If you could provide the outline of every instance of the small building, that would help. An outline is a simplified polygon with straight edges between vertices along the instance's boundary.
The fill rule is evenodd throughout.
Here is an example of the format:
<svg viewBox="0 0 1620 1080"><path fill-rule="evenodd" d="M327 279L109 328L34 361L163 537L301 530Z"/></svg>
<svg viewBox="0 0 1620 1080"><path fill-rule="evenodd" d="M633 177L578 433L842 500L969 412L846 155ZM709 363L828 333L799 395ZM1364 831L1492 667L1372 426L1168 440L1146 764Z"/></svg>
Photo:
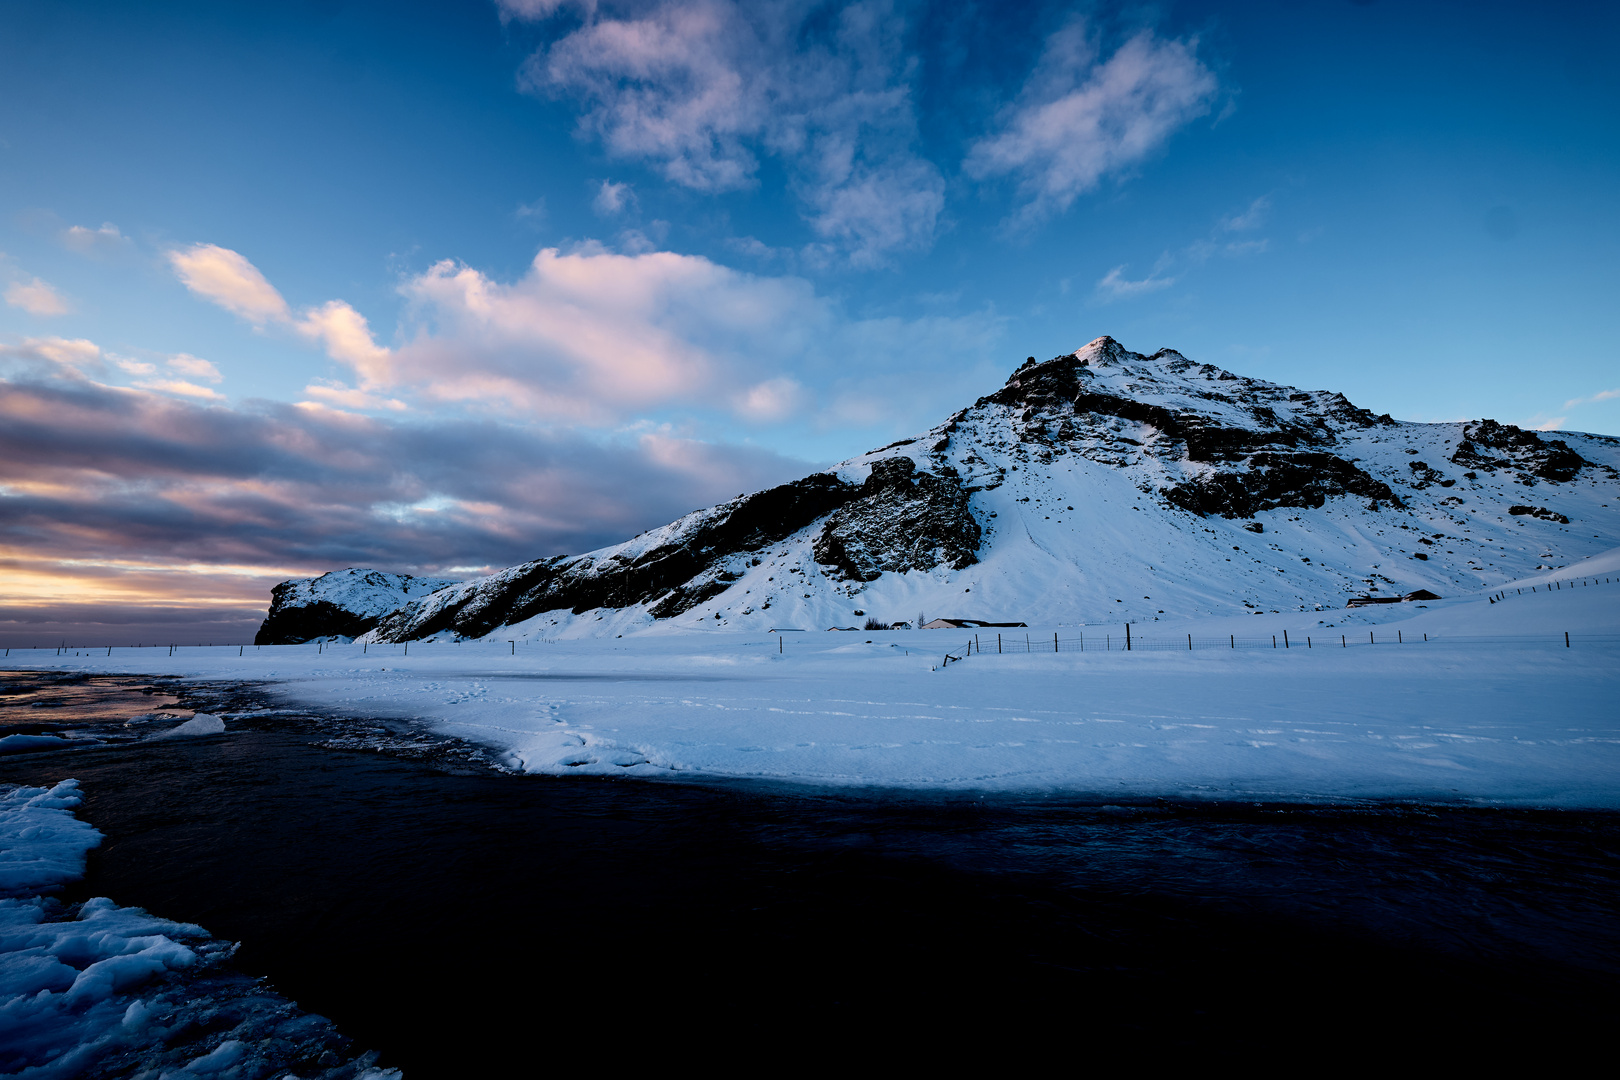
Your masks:
<svg viewBox="0 0 1620 1080"><path fill-rule="evenodd" d="M926 623L920 628L927 629L965 629L992 628L1025 628L1028 624L1021 622L995 622L971 619L951 619L939 618Z"/></svg>
<svg viewBox="0 0 1620 1080"><path fill-rule="evenodd" d="M1440 596L1427 590L1418 590L1401 596L1379 597L1366 596L1352 597L1347 603L1347 607L1356 607L1417 601L1440 600Z"/></svg>

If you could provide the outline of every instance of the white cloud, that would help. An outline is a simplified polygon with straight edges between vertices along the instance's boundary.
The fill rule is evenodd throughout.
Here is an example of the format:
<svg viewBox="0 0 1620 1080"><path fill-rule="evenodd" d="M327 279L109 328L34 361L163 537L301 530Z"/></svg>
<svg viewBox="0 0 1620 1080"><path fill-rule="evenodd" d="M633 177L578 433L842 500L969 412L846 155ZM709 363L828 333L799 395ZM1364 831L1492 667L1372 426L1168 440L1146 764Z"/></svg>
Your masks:
<svg viewBox="0 0 1620 1080"><path fill-rule="evenodd" d="M163 379L152 379L139 382L136 385L144 389L153 390L182 396L214 401L225 401L225 396L214 390L185 380Z"/></svg>
<svg viewBox="0 0 1620 1080"><path fill-rule="evenodd" d="M113 361L118 368L131 375L146 377L155 376L157 372L157 365L147 362L142 362L120 357L114 357Z"/></svg>
<svg viewBox="0 0 1620 1080"><path fill-rule="evenodd" d="M383 398L332 380L317 380L304 388L304 394L322 404L348 409L372 411L405 411L408 407L405 403L396 399Z"/></svg>
<svg viewBox="0 0 1620 1080"><path fill-rule="evenodd" d="M287 303L257 268L237 252L212 244L197 243L188 248L168 251L168 259L183 283L194 293L257 325L288 321L291 316Z"/></svg>
<svg viewBox="0 0 1620 1080"><path fill-rule="evenodd" d="M1096 295L1105 303L1157 291L1173 285L1176 279L1172 277L1159 277L1157 269L1146 278L1133 281L1123 277L1126 266L1122 264L1113 268L1095 284Z"/></svg>
<svg viewBox="0 0 1620 1080"><path fill-rule="evenodd" d="M37 316L53 316L67 313L70 309L68 302L51 285L36 277L27 282L14 282L6 288L4 295L7 303Z"/></svg>
<svg viewBox="0 0 1620 1080"><path fill-rule="evenodd" d="M95 229L77 225L65 229L59 236L62 244L72 250L85 254L105 253L123 248L128 245L128 240L114 224L108 222Z"/></svg>
<svg viewBox="0 0 1620 1080"><path fill-rule="evenodd" d="M865 395L896 419L948 389L934 380L919 392L915 372L937 366L941 357L983 359L999 338L1002 322L990 314L961 317L850 319L802 278L749 275L696 256L660 251L626 254L589 245L572 252L543 249L520 280L506 284L462 264L444 260L400 286L410 305L400 347L376 346L359 316L337 302L321 309L320 331L332 355L350 367L371 403L337 397L346 387L306 391L315 400L370 409L390 393L582 425L611 426L664 408L727 413L749 422L844 422L806 386L830 386L829 395ZM314 317L299 325L313 334Z"/></svg>
<svg viewBox="0 0 1620 1080"><path fill-rule="evenodd" d="M99 370L104 366L102 352L96 344L86 339L69 339L53 336L36 338L26 338L16 345L0 345L0 357L8 357L26 361L43 362L61 369L78 372L90 370Z"/></svg>
<svg viewBox="0 0 1620 1080"><path fill-rule="evenodd" d="M1568 418L1562 416L1534 424L1534 430L1545 431L1555 431L1560 430Z"/></svg>
<svg viewBox="0 0 1620 1080"><path fill-rule="evenodd" d="M166 363L169 368L183 375L217 384L224 378L212 362L182 352L170 358Z"/></svg>
<svg viewBox="0 0 1620 1080"><path fill-rule="evenodd" d="M593 208L598 215L604 217L616 216L637 203L634 191L628 183L615 183L609 180L603 180L592 202Z"/></svg>
<svg viewBox="0 0 1620 1080"><path fill-rule="evenodd" d="M1079 20L1052 34L1018 101L1003 114L999 132L975 143L963 165L969 175L981 179L1005 176L1016 178L1024 203L1010 224L1026 227L1066 210L1076 197L1097 186L1104 176L1126 170L1155 152L1175 131L1209 110L1219 85L1213 73L1196 57L1196 40L1161 40L1147 30L1137 34L1100 64L1098 48Z"/></svg>
<svg viewBox="0 0 1620 1080"><path fill-rule="evenodd" d="M367 320L349 304L340 300L334 300L307 311L296 325L300 333L323 344L331 357L353 367L364 374L380 368L387 363L388 350L376 344L372 338Z"/></svg>
<svg viewBox="0 0 1620 1080"><path fill-rule="evenodd" d="M766 422L780 420L795 412L806 395L803 387L793 379L779 377L749 387L735 399L735 409L740 416L755 422Z"/></svg>
<svg viewBox="0 0 1620 1080"><path fill-rule="evenodd" d="M352 366L365 376L384 367L389 351L374 342L366 318L345 301L334 300L306 309L296 319L289 305L253 264L237 252L210 244L197 244L183 251L170 251L169 258L184 284L197 294L261 326L269 322L290 327L306 338L321 344L332 358ZM169 363L176 370L213 379L221 377L211 363L181 354Z"/></svg>
<svg viewBox="0 0 1620 1080"><path fill-rule="evenodd" d="M703 192L732 191L753 185L762 153L784 161L812 229L830 249L848 253L857 264L878 264L894 251L931 244L943 203L944 182L934 165L915 154L917 129L911 83L915 73L903 41L904 23L887 2L868 0L827 11L811 3L747 4L729 0L658 0L631 18L592 17L528 60L524 77L532 89L584 99L581 133L597 136L614 156L652 162L672 182ZM558 6L511 4L505 10L513 17L550 16Z"/></svg>

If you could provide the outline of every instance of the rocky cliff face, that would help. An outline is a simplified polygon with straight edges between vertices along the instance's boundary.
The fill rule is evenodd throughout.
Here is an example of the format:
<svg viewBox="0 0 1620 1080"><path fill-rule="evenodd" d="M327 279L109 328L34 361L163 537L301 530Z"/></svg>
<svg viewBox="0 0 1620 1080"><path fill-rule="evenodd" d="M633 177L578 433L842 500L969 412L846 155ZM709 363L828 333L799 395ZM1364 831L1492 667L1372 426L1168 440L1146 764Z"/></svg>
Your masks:
<svg viewBox="0 0 1620 1080"><path fill-rule="evenodd" d="M847 626L867 611L890 621L916 615L1057 622L1340 606L1350 594L1428 590L1443 596L1480 589L1620 543L1620 440L1571 432L1553 438L1488 420L1463 424L1409 424L1357 407L1336 392L1300 390L1240 376L1166 350L1144 356L1103 337L1072 354L1020 366L1003 387L930 430L790 484L731 500L599 552L532 562L411 599L378 619L370 638L395 641L442 635L624 633L657 626L750 628ZM1526 486L1539 486L1533 513L1526 512Z"/></svg>
<svg viewBox="0 0 1620 1080"><path fill-rule="evenodd" d="M322 639L354 639L373 629L381 617L416 599L455 583L448 580L385 573L367 569L350 568L313 578L288 580L273 587L271 610L256 636L255 644L293 644Z"/></svg>

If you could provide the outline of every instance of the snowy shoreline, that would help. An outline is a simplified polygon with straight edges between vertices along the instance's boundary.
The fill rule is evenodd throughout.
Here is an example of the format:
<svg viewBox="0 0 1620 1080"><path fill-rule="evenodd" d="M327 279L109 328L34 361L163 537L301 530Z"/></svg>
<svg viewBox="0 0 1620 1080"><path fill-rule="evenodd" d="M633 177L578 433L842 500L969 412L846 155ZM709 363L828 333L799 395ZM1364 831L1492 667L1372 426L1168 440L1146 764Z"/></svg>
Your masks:
<svg viewBox="0 0 1620 1080"><path fill-rule="evenodd" d="M191 1074L223 1077L317 1076L332 1080L401 1080L399 1070L374 1068L375 1052L345 1062L346 1043L325 1019L305 1012L261 983L227 968L237 946L215 938L200 926L168 920L100 896L66 906L52 895L85 876L87 853L101 843L102 833L73 813L83 803L77 780L66 779L50 788L0 785L0 1068L7 1075L65 1079L103 1070L147 1076Z"/></svg>
<svg viewBox="0 0 1620 1080"><path fill-rule="evenodd" d="M504 764L519 772L753 781L815 787L1065 794L1085 798L1239 799L1272 802L1409 800L1492 806L1620 808L1620 719L1612 705L1620 682L1620 552L1579 568L1616 583L1528 593L1494 604L1488 596L1336 612L1306 622L1306 613L1139 624L1132 629L1164 643L1192 635L1194 643L1288 633L1290 648L964 654L970 631L772 634L648 633L617 639L521 639L374 645L277 646L252 649L114 650L112 655L10 659L13 666L255 682L286 703L347 716L414 719L445 735L496 748ZM1032 641L1075 640L1078 630L1033 627ZM1371 632L1381 644L1343 649L1338 641ZM980 649L993 650L993 634L980 633ZM947 650L963 661L939 666Z"/></svg>

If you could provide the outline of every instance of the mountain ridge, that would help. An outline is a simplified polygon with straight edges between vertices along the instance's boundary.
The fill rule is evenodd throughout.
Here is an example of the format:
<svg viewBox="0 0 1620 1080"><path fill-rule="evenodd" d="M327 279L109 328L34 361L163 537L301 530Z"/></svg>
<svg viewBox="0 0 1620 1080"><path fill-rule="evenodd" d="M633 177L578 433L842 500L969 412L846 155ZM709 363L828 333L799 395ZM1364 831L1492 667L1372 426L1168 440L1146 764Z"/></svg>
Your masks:
<svg viewBox="0 0 1620 1080"><path fill-rule="evenodd" d="M1425 589L1444 595L1485 589L1553 559L1571 560L1620 543L1610 503L1620 506L1620 439L1572 432L1555 439L1490 420L1414 425L1360 408L1335 391L1307 391L1240 376L1167 349L1144 356L1105 336L1068 355L1020 364L1004 385L930 429L799 480L699 510L620 544L577 555L536 560L411 599L380 618L365 640L398 641L441 636L620 634L656 627L802 628L847 625L869 612L894 622L923 607L942 615L1071 623L1248 610L1338 608L1349 595Z"/></svg>

